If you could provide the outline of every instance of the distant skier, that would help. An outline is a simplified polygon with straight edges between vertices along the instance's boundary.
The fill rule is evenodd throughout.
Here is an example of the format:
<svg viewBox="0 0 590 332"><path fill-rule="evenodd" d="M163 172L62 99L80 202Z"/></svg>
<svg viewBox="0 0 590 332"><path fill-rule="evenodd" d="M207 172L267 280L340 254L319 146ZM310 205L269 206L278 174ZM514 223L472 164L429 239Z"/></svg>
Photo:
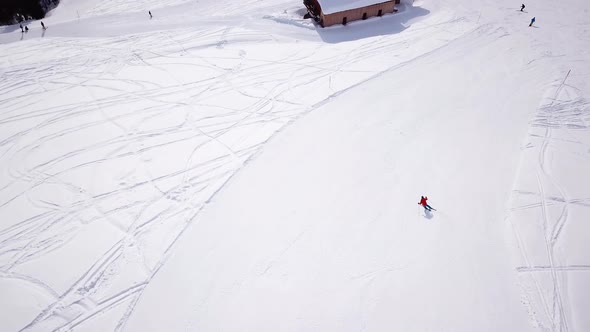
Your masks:
<svg viewBox="0 0 590 332"><path fill-rule="evenodd" d="M19 24L21 31L21 33L24 33L24 29L22 25L23 24Z"/></svg>
<svg viewBox="0 0 590 332"><path fill-rule="evenodd" d="M536 18L534 16L531 20L530 24L529 25L530 28L535 22Z"/></svg>
<svg viewBox="0 0 590 332"><path fill-rule="evenodd" d="M153 16L152 15L151 11L148 11L150 18L151 20Z"/></svg>
<svg viewBox="0 0 590 332"><path fill-rule="evenodd" d="M523 11L525 7L524 3L523 5L522 3L520 11L523 12Z"/></svg>
<svg viewBox="0 0 590 332"><path fill-rule="evenodd" d="M421 199L419 203L417 203L423 207L424 207L425 211L429 211L436 210L429 206L427 202L428 198L424 196L421 196Z"/></svg>
<svg viewBox="0 0 590 332"><path fill-rule="evenodd" d="M29 31L29 30L28 26L25 26L25 33Z"/></svg>

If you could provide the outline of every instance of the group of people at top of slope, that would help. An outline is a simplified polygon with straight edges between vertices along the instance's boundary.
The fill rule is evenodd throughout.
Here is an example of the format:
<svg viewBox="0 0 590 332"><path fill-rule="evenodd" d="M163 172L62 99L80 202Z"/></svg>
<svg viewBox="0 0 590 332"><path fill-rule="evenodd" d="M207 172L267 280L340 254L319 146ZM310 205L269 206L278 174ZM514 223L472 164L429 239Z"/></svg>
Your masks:
<svg viewBox="0 0 590 332"><path fill-rule="evenodd" d="M534 16L531 20L531 21L529 25L530 28L534 23L536 19ZM526 7L525 4L521 4L521 8L520 11L523 12L525 7Z"/></svg>
<svg viewBox="0 0 590 332"><path fill-rule="evenodd" d="M22 22L21 24L19 24L21 31L21 33L24 33L29 31L29 29L27 25L26 24L23 28ZM40 21L43 30L46 30L46 27L42 20L41 23Z"/></svg>

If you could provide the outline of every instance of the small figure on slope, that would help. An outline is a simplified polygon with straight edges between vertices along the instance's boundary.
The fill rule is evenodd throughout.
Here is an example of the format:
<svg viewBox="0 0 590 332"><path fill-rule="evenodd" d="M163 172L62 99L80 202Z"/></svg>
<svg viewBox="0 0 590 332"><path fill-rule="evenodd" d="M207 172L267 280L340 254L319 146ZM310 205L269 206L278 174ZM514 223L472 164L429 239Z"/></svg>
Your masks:
<svg viewBox="0 0 590 332"><path fill-rule="evenodd" d="M148 11L150 18L151 20L153 16L152 15L151 11Z"/></svg>
<svg viewBox="0 0 590 332"><path fill-rule="evenodd" d="M22 25L23 24L19 24L21 31L21 33L24 33L24 29Z"/></svg>
<svg viewBox="0 0 590 332"><path fill-rule="evenodd" d="M418 204L424 207L425 211L433 211L431 210L437 211L430 206L429 206L427 202L428 198L424 196L421 196L421 199L419 203Z"/></svg>
<svg viewBox="0 0 590 332"><path fill-rule="evenodd" d="M28 26L25 26L25 32L28 32L29 30Z"/></svg>
<svg viewBox="0 0 590 332"><path fill-rule="evenodd" d="M529 27L531 27L534 23L536 19L534 16L531 20L531 23L530 21Z"/></svg>
<svg viewBox="0 0 590 332"><path fill-rule="evenodd" d="M40 22L43 30L47 29L46 28L43 22L42 21Z"/></svg>
<svg viewBox="0 0 590 332"><path fill-rule="evenodd" d="M523 12L523 11L525 7L524 3L523 5L522 3L520 11Z"/></svg>

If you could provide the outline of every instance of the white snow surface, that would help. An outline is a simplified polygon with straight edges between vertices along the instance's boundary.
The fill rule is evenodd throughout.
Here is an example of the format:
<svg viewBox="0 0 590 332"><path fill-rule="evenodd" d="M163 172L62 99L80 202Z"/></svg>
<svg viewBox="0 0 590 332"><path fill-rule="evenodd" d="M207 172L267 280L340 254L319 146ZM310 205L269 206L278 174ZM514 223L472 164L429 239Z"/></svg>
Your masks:
<svg viewBox="0 0 590 332"><path fill-rule="evenodd" d="M43 20L48 29L29 21L30 32L22 35L17 25L0 29L0 331L525 331L590 332L590 176L590 20L590 2L578 0L562 3L540 0L519 11L520 3L505 1L427 0L402 3L397 14L323 29L304 19L302 3L283 0L248 1L207 0L65 0ZM427 214L415 203L425 194L436 211Z"/></svg>
<svg viewBox="0 0 590 332"><path fill-rule="evenodd" d="M389 2L386 0L317 0L320 5L324 14L330 14L343 11L365 7L386 2Z"/></svg>

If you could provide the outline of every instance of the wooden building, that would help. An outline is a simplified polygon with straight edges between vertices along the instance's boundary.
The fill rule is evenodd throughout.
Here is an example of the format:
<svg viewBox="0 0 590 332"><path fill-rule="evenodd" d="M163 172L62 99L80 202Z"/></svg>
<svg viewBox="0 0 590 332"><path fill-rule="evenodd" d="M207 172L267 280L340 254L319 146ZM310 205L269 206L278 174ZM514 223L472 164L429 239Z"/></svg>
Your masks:
<svg viewBox="0 0 590 332"><path fill-rule="evenodd" d="M325 27L337 24L341 24L345 25L349 22L359 20L363 20L375 16L381 16L387 13L392 13L396 11L394 6L401 0L311 0L304 0L304 4L308 10L310 16L314 18L322 27Z"/></svg>

